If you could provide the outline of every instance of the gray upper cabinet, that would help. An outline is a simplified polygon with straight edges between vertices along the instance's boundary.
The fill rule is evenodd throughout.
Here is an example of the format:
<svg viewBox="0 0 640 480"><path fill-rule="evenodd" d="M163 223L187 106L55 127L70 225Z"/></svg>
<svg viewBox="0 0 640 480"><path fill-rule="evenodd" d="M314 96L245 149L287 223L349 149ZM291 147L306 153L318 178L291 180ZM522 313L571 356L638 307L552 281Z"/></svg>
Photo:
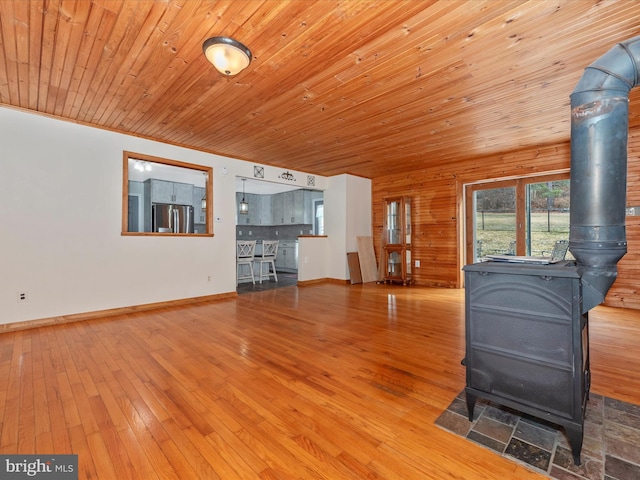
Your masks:
<svg viewBox="0 0 640 480"><path fill-rule="evenodd" d="M305 223L304 219L305 205L304 198L308 191L304 190L297 190L290 192L286 192L291 194L292 199L291 218L291 224L301 224Z"/></svg>
<svg viewBox="0 0 640 480"><path fill-rule="evenodd" d="M305 204L304 199L305 195L309 191L301 190L295 190L272 195L272 207L274 224L300 224L305 223L304 218Z"/></svg>
<svg viewBox="0 0 640 480"><path fill-rule="evenodd" d="M319 192L299 189L287 192L269 195L244 194L245 200L249 205L249 214L239 214L239 204L243 195L240 191L236 193L236 208L238 220L238 225L279 225L312 224L314 219L313 204L313 198L322 198L324 192Z"/></svg>
<svg viewBox="0 0 640 480"><path fill-rule="evenodd" d="M205 194L205 188L201 187L193 187L193 197L192 204L194 208L194 223L199 224L206 224L206 210L202 210L202 199Z"/></svg>
<svg viewBox="0 0 640 480"><path fill-rule="evenodd" d="M270 196L271 197L272 215L272 225L280 225L284 223L284 198L283 194L275 194Z"/></svg>
<svg viewBox="0 0 640 480"><path fill-rule="evenodd" d="M174 202L183 205L191 205L193 196L193 185L189 184L181 183L174 183Z"/></svg>
<svg viewBox="0 0 640 480"><path fill-rule="evenodd" d="M152 203L173 203L183 205L192 205L193 199L193 185L189 184L166 181L164 180L151 179L147 180L150 184L150 195Z"/></svg>
<svg viewBox="0 0 640 480"><path fill-rule="evenodd" d="M261 225L261 195L253 194L248 194L247 197L247 202L249 203L248 224L255 225Z"/></svg>
<svg viewBox="0 0 640 480"><path fill-rule="evenodd" d="M259 195L260 199L260 225L272 225L273 223L272 206L271 195Z"/></svg>
<svg viewBox="0 0 640 480"><path fill-rule="evenodd" d="M280 194L283 198L283 208L282 212L281 223L286 224L291 224L295 223L294 220L293 207L294 209L294 201L293 192L285 192Z"/></svg>

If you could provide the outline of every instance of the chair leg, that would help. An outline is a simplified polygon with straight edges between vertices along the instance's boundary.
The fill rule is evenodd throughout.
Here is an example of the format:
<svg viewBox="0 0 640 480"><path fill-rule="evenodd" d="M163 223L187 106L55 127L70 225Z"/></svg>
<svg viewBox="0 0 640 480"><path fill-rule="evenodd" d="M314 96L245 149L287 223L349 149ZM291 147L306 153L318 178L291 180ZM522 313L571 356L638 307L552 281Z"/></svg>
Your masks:
<svg viewBox="0 0 640 480"><path fill-rule="evenodd" d="M276 282L278 282L276 271L275 265L275 261L273 260L270 261L273 271L273 275Z"/></svg>
<svg viewBox="0 0 640 480"><path fill-rule="evenodd" d="M239 286L239 279L246 279L251 278L253 284L255 285L255 278L254 273L253 262L237 262L236 278L236 282ZM250 277L242 274L243 270L243 266L248 266L250 271Z"/></svg>

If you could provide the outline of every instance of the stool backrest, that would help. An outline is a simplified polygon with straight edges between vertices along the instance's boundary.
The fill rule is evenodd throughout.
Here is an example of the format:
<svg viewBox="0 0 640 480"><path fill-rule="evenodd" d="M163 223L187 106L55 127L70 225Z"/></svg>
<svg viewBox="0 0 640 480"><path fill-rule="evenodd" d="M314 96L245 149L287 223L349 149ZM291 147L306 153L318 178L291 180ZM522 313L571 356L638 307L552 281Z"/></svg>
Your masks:
<svg viewBox="0 0 640 480"><path fill-rule="evenodd" d="M254 258L255 254L256 241L249 241L239 240L235 243L237 243L237 248L236 253L237 259L250 259Z"/></svg>
<svg viewBox="0 0 640 480"><path fill-rule="evenodd" d="M271 257L275 259L277 255L278 246L279 242L278 240L272 241L268 241L266 240L262 242L263 248L263 253L262 255L263 259L266 258Z"/></svg>

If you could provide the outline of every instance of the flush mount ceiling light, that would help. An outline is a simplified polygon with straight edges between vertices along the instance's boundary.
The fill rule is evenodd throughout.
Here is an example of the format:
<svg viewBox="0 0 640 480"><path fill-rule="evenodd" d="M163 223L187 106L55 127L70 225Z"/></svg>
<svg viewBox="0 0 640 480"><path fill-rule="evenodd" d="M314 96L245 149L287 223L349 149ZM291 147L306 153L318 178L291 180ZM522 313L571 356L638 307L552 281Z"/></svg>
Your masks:
<svg viewBox="0 0 640 480"><path fill-rule="evenodd" d="M213 37L206 40L203 44L203 51L207 59L220 73L229 76L238 74L250 64L252 57L251 51L246 46L234 39L227 37Z"/></svg>

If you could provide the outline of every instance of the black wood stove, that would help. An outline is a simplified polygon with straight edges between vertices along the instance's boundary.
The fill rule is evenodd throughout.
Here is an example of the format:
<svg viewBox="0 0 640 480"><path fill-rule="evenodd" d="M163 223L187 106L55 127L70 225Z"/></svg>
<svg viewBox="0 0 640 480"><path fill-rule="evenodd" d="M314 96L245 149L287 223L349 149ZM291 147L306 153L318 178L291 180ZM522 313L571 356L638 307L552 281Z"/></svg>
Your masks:
<svg viewBox="0 0 640 480"><path fill-rule="evenodd" d="M617 263L627 252L625 225L629 91L640 83L640 36L616 45L586 68L571 96L571 200L569 249L577 262L546 265L499 264L490 262L465 266L466 310L466 340L467 396L470 420L477 397L483 397L564 426L569 436L575 463L579 464L583 433L583 421L589 386L588 311L602 302L617 276Z"/></svg>
<svg viewBox="0 0 640 480"><path fill-rule="evenodd" d="M527 265L496 262L485 262L465 266L466 312L466 394L469 417L472 421L476 398L481 397L562 426L567 433L576 465L580 463L585 409L589 390L588 314L582 312L582 294L580 277L574 262L562 262L550 265Z"/></svg>

